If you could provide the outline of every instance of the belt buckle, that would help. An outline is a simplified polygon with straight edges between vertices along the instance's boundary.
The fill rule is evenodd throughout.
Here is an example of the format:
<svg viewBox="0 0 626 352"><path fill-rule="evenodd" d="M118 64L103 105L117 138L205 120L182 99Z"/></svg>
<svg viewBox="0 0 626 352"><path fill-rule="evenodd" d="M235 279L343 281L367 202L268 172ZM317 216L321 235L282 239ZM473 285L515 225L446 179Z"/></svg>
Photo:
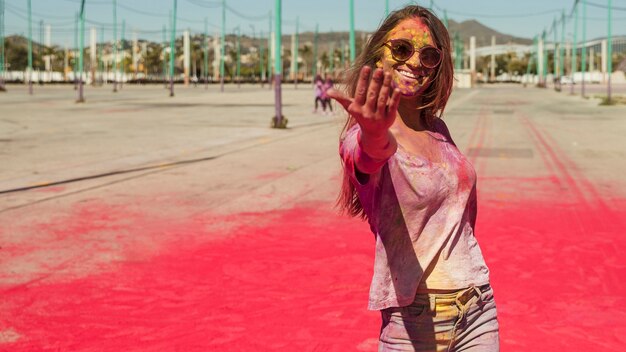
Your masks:
<svg viewBox="0 0 626 352"><path fill-rule="evenodd" d="M457 304L459 307L464 306L475 296L480 297L482 292L481 293L480 288L479 288L473 285L471 285L471 286L455 299Z"/></svg>

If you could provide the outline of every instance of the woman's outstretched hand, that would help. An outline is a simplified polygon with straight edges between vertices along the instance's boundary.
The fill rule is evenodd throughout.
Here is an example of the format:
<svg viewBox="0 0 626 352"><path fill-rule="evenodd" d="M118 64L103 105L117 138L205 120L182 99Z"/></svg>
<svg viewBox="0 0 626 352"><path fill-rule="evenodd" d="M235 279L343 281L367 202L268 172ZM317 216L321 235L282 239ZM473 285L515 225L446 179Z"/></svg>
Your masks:
<svg viewBox="0 0 626 352"><path fill-rule="evenodd" d="M355 97L351 98L339 91L332 89L328 91L328 95L342 105L347 112L354 118L361 128L362 134L374 138L387 135L387 131L394 121L396 116L400 99L400 92L395 88L390 97L391 87L391 73L385 73L379 68L375 69L370 82L370 74L372 69L368 66L365 66L361 69L355 93Z"/></svg>

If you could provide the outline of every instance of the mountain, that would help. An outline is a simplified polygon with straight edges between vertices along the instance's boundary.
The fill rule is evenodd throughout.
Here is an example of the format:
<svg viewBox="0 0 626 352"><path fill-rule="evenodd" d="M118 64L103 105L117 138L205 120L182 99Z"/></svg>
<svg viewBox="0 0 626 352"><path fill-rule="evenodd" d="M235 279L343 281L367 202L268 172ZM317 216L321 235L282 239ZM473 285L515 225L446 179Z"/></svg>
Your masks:
<svg viewBox="0 0 626 352"><path fill-rule="evenodd" d="M450 19L448 29L452 41L457 32L462 41L468 45L471 36L476 36L476 47L490 46L492 36L496 36L496 44L507 44L511 43L527 45L532 44L532 39L522 38L502 33L490 28L475 20L469 20L461 22L457 22ZM330 43L333 43L337 49L342 39L346 45L348 42L349 32L331 32L329 33L319 33L318 37L319 49L322 52L327 51ZM300 33L299 40L301 44L306 44L313 43L315 33L309 32ZM365 40L369 34L368 32L357 31L355 36L357 40L357 46ZM290 45L291 36L283 36L283 45Z"/></svg>
<svg viewBox="0 0 626 352"><path fill-rule="evenodd" d="M532 39L522 38L500 33L494 29L490 28L475 20L469 20L461 22L460 23L453 20L449 20L449 31L451 39L454 38L455 33L458 33L463 42L468 43L471 36L476 36L476 43L477 47L487 46L491 45L491 40L492 36L496 36L496 44L507 44L509 43L524 44L528 45L533 43Z"/></svg>

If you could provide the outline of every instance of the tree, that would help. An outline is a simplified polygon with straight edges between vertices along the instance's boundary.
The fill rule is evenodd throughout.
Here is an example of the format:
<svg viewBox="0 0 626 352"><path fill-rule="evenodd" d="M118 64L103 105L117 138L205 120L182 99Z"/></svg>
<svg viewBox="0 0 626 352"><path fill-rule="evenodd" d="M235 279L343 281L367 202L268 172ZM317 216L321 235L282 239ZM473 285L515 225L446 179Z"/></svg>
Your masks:
<svg viewBox="0 0 626 352"><path fill-rule="evenodd" d="M323 68L327 69L330 65L330 61L329 56L327 52L323 52L319 59Z"/></svg>
<svg viewBox="0 0 626 352"><path fill-rule="evenodd" d="M304 45L303 47L299 49L299 57L301 57L307 69L310 69L314 63L313 62L313 51L310 45ZM305 71L305 77L307 73Z"/></svg>
<svg viewBox="0 0 626 352"><path fill-rule="evenodd" d="M163 46L159 44L150 43L147 48L146 52L145 63L147 70L149 74L157 74L157 75L161 73L163 69L163 60L162 56Z"/></svg>
<svg viewBox="0 0 626 352"><path fill-rule="evenodd" d="M510 60L507 64L507 70L509 74L514 75L520 75L526 73L527 68L528 64L528 60L525 58L521 58L521 59L515 56L510 58Z"/></svg>
<svg viewBox="0 0 626 352"><path fill-rule="evenodd" d="M28 51L26 47L22 45L15 44L11 41L5 41L5 54L7 65L7 69L14 71L23 71L27 69L28 63Z"/></svg>

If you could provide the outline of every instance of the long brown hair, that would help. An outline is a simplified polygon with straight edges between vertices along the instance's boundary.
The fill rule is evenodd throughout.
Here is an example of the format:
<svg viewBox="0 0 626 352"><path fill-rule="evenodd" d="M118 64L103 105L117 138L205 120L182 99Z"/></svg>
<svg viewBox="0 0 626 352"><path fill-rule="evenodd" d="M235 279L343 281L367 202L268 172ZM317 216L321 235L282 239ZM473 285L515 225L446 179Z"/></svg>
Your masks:
<svg viewBox="0 0 626 352"><path fill-rule="evenodd" d="M437 69L433 82L425 91L422 96L423 105L415 108L424 110L425 121L427 125L431 125L436 119L441 117L451 93L453 84L453 69L450 40L448 32L445 26L434 14L424 7L413 5L409 5L390 14L368 41L364 49L347 72L344 80L346 93L353 98L355 93L360 71L365 66L376 67L376 63L381 59L383 52L383 45L386 41L388 33L392 30L402 21L409 18L419 18L429 29L433 37L436 46L442 51L443 57L441 62ZM343 183L337 202L338 206L347 213L352 216L366 217L354 186L344 168ZM345 133L357 122L349 115L340 138L345 138Z"/></svg>

